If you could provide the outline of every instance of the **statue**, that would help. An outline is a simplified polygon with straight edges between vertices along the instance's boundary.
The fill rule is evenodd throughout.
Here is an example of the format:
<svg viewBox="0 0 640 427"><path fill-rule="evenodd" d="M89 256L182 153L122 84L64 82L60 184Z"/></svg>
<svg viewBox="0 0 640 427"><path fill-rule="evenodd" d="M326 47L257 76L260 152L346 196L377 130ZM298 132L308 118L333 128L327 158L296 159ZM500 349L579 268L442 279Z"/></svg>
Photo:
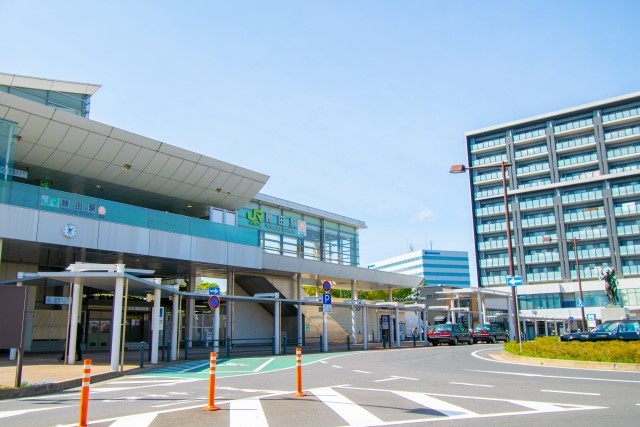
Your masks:
<svg viewBox="0 0 640 427"><path fill-rule="evenodd" d="M621 306L620 300L618 295L617 286L618 285L617 280L615 276L615 270L610 267L606 267L602 269L602 275L601 279L604 279L606 285L605 286L606 294L609 301L609 306L615 305L617 306Z"/></svg>

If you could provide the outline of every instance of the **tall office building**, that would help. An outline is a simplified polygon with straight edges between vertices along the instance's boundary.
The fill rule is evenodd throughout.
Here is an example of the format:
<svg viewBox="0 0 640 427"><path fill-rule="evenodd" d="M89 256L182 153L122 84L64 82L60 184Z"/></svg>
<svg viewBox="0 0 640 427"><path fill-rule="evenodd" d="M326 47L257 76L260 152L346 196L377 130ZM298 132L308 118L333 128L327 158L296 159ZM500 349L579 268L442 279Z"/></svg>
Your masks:
<svg viewBox="0 0 640 427"><path fill-rule="evenodd" d="M587 319L601 318L601 308L608 304L602 274L604 267L614 268L619 281L618 292L623 304L633 315L640 307L640 92L485 128L466 133L476 255L478 278L481 286L504 286L509 272L508 250L501 164L506 161L506 180L511 225L515 274L524 277L524 286L518 286L520 317L533 322L526 327L544 327L534 319L574 320L580 318L583 304Z"/></svg>
<svg viewBox="0 0 640 427"><path fill-rule="evenodd" d="M422 277L426 283L433 286L470 287L470 280L468 252L456 251L420 250L376 262L367 266L371 269L379 270Z"/></svg>

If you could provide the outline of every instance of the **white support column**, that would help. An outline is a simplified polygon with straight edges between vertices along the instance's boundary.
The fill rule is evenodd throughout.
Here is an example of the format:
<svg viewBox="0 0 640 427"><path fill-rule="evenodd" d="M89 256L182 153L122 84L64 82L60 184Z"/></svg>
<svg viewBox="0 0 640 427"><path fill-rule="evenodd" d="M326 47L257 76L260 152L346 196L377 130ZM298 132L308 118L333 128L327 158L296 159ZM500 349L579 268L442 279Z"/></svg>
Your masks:
<svg viewBox="0 0 640 427"><path fill-rule="evenodd" d="M400 328L399 324L400 324L399 310L397 306L395 308L395 335L396 347L400 349Z"/></svg>
<svg viewBox="0 0 640 427"><path fill-rule="evenodd" d="M220 336L219 338L220 320L220 307L213 310L213 329L212 333L213 341L213 351L217 353L219 352L219 344Z"/></svg>
<svg viewBox="0 0 640 427"><path fill-rule="evenodd" d="M275 355L280 355L281 335L280 326L281 306L281 302L277 299L274 304L275 304L274 315L274 326L275 348Z"/></svg>
<svg viewBox="0 0 640 427"><path fill-rule="evenodd" d="M356 323L356 304L355 306L356 297L355 284L356 284L355 280L351 280L351 302L352 300L351 308L351 334L353 338L353 344L357 344Z"/></svg>
<svg viewBox="0 0 640 427"><path fill-rule="evenodd" d="M303 344L303 319L302 310L303 306L302 303L298 303L297 320L297 325L298 335L297 339L298 343L297 345L301 347ZM301 282L301 274L297 272L296 276L296 280L297 296L298 300L303 300L302 294L303 294Z"/></svg>
<svg viewBox="0 0 640 427"><path fill-rule="evenodd" d="M161 289L154 289L154 302L152 316L152 337L150 345L151 345L151 364L158 364L158 350L159 344L160 313L161 293Z"/></svg>
<svg viewBox="0 0 640 427"><path fill-rule="evenodd" d="M423 324L421 325L422 331L421 329L422 341L426 343L428 340L427 341L428 323L428 309L426 305L426 303L424 307L423 318Z"/></svg>
<svg viewBox="0 0 640 427"><path fill-rule="evenodd" d="M67 342L68 347L67 356L67 364L74 364L76 359L76 347L75 345L77 337L77 329L82 300L82 286L74 282L71 286L73 289L72 293L71 318L69 326L69 338Z"/></svg>
<svg viewBox="0 0 640 427"><path fill-rule="evenodd" d="M361 309L362 311L363 333L363 349L366 350L368 349L368 335L367 314L367 305L363 304Z"/></svg>
<svg viewBox="0 0 640 427"><path fill-rule="evenodd" d="M193 334L195 321L195 299L190 296L186 303L186 314L185 319L186 325L184 338L188 340L187 345L191 347L193 338ZM188 288L187 288L189 292L194 292L196 284L195 282L196 280L195 276L190 276L189 279Z"/></svg>
<svg viewBox="0 0 640 427"><path fill-rule="evenodd" d="M121 340L122 318L123 305L124 285L124 277L117 277L116 280L113 304L112 322L111 329L112 334L111 341L110 368L111 372L117 372L119 368L119 356L121 349ZM124 271L124 264L116 264L122 267L122 271Z"/></svg>
<svg viewBox="0 0 640 427"><path fill-rule="evenodd" d="M230 299L226 301L226 334L225 341L227 337L232 340L234 335L233 334L234 323L233 321L235 306L233 300ZM234 273L230 268L227 272L227 295L231 296L235 296L235 288L234 284L235 282Z"/></svg>
<svg viewBox="0 0 640 427"><path fill-rule="evenodd" d="M545 319L544 322L545 336L549 336L549 324L548 320Z"/></svg>
<svg viewBox="0 0 640 427"><path fill-rule="evenodd" d="M172 322L171 345L171 355L170 357L172 361L177 360L178 350L178 325L180 320L180 316L179 295L174 293L173 298Z"/></svg>
<svg viewBox="0 0 640 427"><path fill-rule="evenodd" d="M9 360L16 360L17 356L18 350L17 348L11 348L9 354ZM24 276L24 272L18 272L17 274L17 278L21 280ZM0 239L0 265L1 263L2 246L3 242L2 239ZM24 282L20 281L15 284L19 287L23 286L23 283Z"/></svg>

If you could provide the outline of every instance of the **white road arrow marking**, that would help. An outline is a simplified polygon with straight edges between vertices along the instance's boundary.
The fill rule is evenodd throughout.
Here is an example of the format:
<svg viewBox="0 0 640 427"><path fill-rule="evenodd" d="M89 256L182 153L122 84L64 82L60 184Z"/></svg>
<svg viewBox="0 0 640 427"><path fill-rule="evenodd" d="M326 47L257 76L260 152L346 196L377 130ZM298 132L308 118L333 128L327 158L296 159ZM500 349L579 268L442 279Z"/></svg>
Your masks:
<svg viewBox="0 0 640 427"><path fill-rule="evenodd" d="M156 413L143 413L145 414L134 415L120 418L109 427L142 427L149 426L154 420L158 414Z"/></svg>

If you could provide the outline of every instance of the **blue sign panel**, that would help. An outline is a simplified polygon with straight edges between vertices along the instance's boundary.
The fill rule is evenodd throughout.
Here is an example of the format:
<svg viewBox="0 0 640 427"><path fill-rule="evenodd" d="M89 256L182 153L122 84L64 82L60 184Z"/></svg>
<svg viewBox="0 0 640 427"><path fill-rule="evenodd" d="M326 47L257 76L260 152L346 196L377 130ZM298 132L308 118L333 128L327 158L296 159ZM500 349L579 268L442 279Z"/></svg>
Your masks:
<svg viewBox="0 0 640 427"><path fill-rule="evenodd" d="M507 285L510 286L521 286L523 283L523 277L521 276L515 275L517 276L507 276Z"/></svg>
<svg viewBox="0 0 640 427"><path fill-rule="evenodd" d="M220 295L220 288L218 287L210 287L209 289L208 287L209 293L209 295Z"/></svg>
<svg viewBox="0 0 640 427"><path fill-rule="evenodd" d="M323 304L326 304L331 305L332 302L331 295L330 293L327 293L323 294Z"/></svg>

